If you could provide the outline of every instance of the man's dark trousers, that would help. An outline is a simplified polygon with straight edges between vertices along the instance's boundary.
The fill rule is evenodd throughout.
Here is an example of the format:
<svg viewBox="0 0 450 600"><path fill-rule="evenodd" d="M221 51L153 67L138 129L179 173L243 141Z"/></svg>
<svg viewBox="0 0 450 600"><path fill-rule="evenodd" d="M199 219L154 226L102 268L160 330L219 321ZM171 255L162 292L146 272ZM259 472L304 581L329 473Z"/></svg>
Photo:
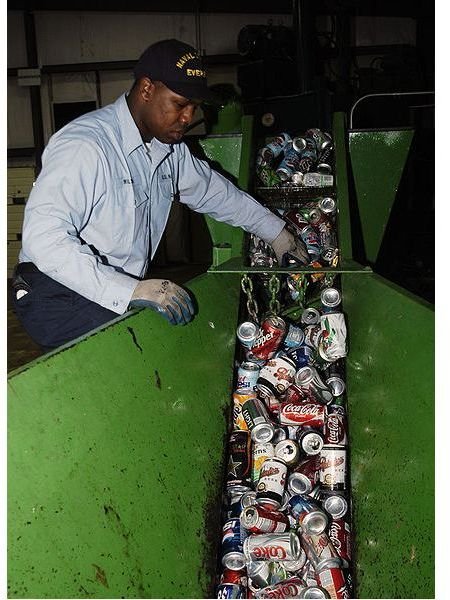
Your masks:
<svg viewBox="0 0 450 600"><path fill-rule="evenodd" d="M89 300L44 274L32 263L20 263L16 267L13 277L12 286L12 294L13 306L16 314L25 329L32 339L47 351L62 345L117 317L119 315Z"/></svg>

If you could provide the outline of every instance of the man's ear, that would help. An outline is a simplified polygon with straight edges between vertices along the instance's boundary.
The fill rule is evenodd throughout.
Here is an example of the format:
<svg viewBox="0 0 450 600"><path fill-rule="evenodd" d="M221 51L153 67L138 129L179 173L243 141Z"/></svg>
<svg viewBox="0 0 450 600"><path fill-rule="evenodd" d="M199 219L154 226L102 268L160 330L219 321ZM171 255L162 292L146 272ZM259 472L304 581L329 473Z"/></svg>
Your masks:
<svg viewBox="0 0 450 600"><path fill-rule="evenodd" d="M148 77L141 77L139 84L139 88L140 94L143 100L147 102L151 99L154 93L156 87L154 82Z"/></svg>

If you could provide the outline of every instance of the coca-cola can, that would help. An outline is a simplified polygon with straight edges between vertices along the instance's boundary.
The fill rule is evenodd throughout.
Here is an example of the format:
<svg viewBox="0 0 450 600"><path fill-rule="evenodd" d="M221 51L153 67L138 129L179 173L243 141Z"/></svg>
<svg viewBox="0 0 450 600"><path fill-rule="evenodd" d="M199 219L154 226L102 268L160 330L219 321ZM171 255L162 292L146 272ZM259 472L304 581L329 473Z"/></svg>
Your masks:
<svg viewBox="0 0 450 600"><path fill-rule="evenodd" d="M305 366L298 370L295 376L295 384L302 390L311 392L320 403L329 404L333 399L333 395L330 390L322 380L315 368L311 366Z"/></svg>
<svg viewBox="0 0 450 600"><path fill-rule="evenodd" d="M301 545L298 536L292 531L284 533L256 534L248 536L243 543L243 551L247 561L255 561L264 560L273 561L296 560L299 558L301 551Z"/></svg>
<svg viewBox="0 0 450 600"><path fill-rule="evenodd" d="M333 567L323 568L316 571L316 577L318 584L326 590L331 598L342 599L350 598L349 590L348 590L343 572L341 568L335 566Z"/></svg>
<svg viewBox="0 0 450 600"><path fill-rule="evenodd" d="M265 442L261 443L256 443L253 445L252 460L252 481L257 482L260 476L260 472L263 464L267 459L275 456L275 452L274 445L270 442Z"/></svg>
<svg viewBox="0 0 450 600"><path fill-rule="evenodd" d="M238 571L225 568L222 573L220 580L221 585L225 583L247 586L247 575L246 568Z"/></svg>
<svg viewBox="0 0 450 600"><path fill-rule="evenodd" d="M320 454L319 476L321 485L324 488L328 490L345 490L347 487L347 452L345 447L339 446L323 445Z"/></svg>
<svg viewBox="0 0 450 600"><path fill-rule="evenodd" d="M298 463L300 455L299 447L297 442L293 440L288 439L279 442L275 447L275 456L281 459L290 467L291 467Z"/></svg>
<svg viewBox="0 0 450 600"><path fill-rule="evenodd" d="M327 599L331 597L324 588L317 585L312 586L310 585L304 588L298 597L305 600L308 599Z"/></svg>
<svg viewBox="0 0 450 600"><path fill-rule="evenodd" d="M319 468L318 458L318 454L301 461L295 468L293 472L289 475L288 482L288 489L294 494L305 494L311 491L318 481L319 477L318 466Z"/></svg>
<svg viewBox="0 0 450 600"><path fill-rule="evenodd" d="M318 534L312 534L305 531L301 530L300 535L301 539L301 543L306 553L308 559L316 571L331 564L341 566L341 560L334 546L326 532ZM247 541L245 539L244 548ZM328 562L333 559L332 563Z"/></svg>
<svg viewBox="0 0 450 600"><path fill-rule="evenodd" d="M230 434L229 441L229 457L227 477L227 489L229 493L245 492L250 489L251 477L251 440L249 431L234 431Z"/></svg>
<svg viewBox="0 0 450 600"><path fill-rule="evenodd" d="M320 454L323 446L323 436L316 430L310 427L300 427L297 433L297 438L301 448L306 455L311 456Z"/></svg>
<svg viewBox="0 0 450 600"><path fill-rule="evenodd" d="M238 367L237 378L237 385L236 390L242 392L252 392L256 385L258 378L260 370L260 366L255 363L249 361L245 361Z"/></svg>
<svg viewBox="0 0 450 600"><path fill-rule="evenodd" d="M321 493L321 500L323 508L329 513L332 518L336 520L340 519L346 515L348 510L348 502L345 496L341 493L333 492L322 490Z"/></svg>
<svg viewBox="0 0 450 600"><path fill-rule="evenodd" d="M257 336L250 350L249 357L254 357L261 360L268 360L274 356L280 346L286 332L286 324L284 320L277 316L268 316L262 323Z"/></svg>
<svg viewBox="0 0 450 600"><path fill-rule="evenodd" d="M295 576L284 580L276 584L261 589L256 595L257 598L302 598L301 594L305 587L302 580L298 577Z"/></svg>
<svg viewBox="0 0 450 600"><path fill-rule="evenodd" d="M325 421L325 406L318 402L287 402L280 405L279 419L281 424L289 425L306 426L323 429Z"/></svg>
<svg viewBox="0 0 450 600"><path fill-rule="evenodd" d="M328 516L320 507L317 503L307 496L299 495L293 495L289 501L291 514L295 517L302 530L307 533L318 534L324 532L328 525Z"/></svg>
<svg viewBox="0 0 450 600"><path fill-rule="evenodd" d="M217 599L239 599L246 598L246 587L240 584L224 583L217 585L216 596Z"/></svg>
<svg viewBox="0 0 450 600"><path fill-rule="evenodd" d="M289 520L287 516L281 512L268 510L261 506L257 505L245 508L242 512L240 518L242 526L248 531L255 534L264 533L281 533L287 531L290 526Z"/></svg>
<svg viewBox="0 0 450 600"><path fill-rule="evenodd" d="M298 559L290 561L283 561L283 565L288 572L293 573L297 573L302 570L305 564L307 559L306 554L302 547L300 551L300 556Z"/></svg>
<svg viewBox="0 0 450 600"><path fill-rule="evenodd" d="M245 557L243 551L243 543L247 535L245 531L241 526L239 519L231 519L226 521L223 527L222 546L222 564L225 568L238 571L243 569L245 565Z"/></svg>
<svg viewBox="0 0 450 600"><path fill-rule="evenodd" d="M345 568L349 567L351 563L352 551L351 528L349 522L345 519L335 519L331 520L328 532L328 536L336 549L338 554L342 561L342 566Z"/></svg>
<svg viewBox="0 0 450 600"><path fill-rule="evenodd" d="M300 389L297 385L293 384L286 390L284 397L284 403L300 403L304 402L309 401L315 402L315 397L307 391Z"/></svg>
<svg viewBox="0 0 450 600"><path fill-rule="evenodd" d="M237 336L242 345L247 348L251 348L255 341L256 341L259 329L259 326L253 322L247 321L240 324L237 329Z"/></svg>
<svg viewBox="0 0 450 600"><path fill-rule="evenodd" d="M278 397L282 395L293 382L296 371L295 362L285 354L281 354L268 360L265 365L261 368L256 384L257 389L264 394Z"/></svg>
<svg viewBox="0 0 450 600"><path fill-rule="evenodd" d="M256 398L256 392L247 393L243 393L239 392L233 392L233 430L244 430L248 431L248 426L243 416L242 411L242 407L244 403L248 400L252 398Z"/></svg>
<svg viewBox="0 0 450 600"><path fill-rule="evenodd" d="M343 407L333 406L327 406L324 429L324 442L326 445L339 446L347 446L347 421L345 413L340 409Z"/></svg>
<svg viewBox="0 0 450 600"><path fill-rule="evenodd" d="M316 325L320 320L320 313L315 307L309 307L304 309L301 316L301 323L308 326Z"/></svg>
<svg viewBox="0 0 450 600"><path fill-rule="evenodd" d="M260 476L256 489L256 499L258 504L266 504L278 509L283 501L283 496L285 488L287 473L287 466L285 462L277 457L265 460L261 469Z"/></svg>
<svg viewBox="0 0 450 600"><path fill-rule="evenodd" d="M245 421L251 433L251 438L256 442L266 442L272 439L274 430L274 426L271 422L264 403L258 398L249 398L242 406L242 413Z"/></svg>

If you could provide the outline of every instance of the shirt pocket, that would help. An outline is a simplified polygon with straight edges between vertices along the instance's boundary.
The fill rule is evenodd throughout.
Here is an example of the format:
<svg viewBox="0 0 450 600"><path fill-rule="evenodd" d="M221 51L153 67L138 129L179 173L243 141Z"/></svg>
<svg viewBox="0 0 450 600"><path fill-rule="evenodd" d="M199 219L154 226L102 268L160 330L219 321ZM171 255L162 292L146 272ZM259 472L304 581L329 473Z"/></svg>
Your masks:
<svg viewBox="0 0 450 600"><path fill-rule="evenodd" d="M132 187L134 198L134 204L135 208L139 207L141 205L149 199L149 195L145 190L142 184L140 183L134 183L133 182Z"/></svg>

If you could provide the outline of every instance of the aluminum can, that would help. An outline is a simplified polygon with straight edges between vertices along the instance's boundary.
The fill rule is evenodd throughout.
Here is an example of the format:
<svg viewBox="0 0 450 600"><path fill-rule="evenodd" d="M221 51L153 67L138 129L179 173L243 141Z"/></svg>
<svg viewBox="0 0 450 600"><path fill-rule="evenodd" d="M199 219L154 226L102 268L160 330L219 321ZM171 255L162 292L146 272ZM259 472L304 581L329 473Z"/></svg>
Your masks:
<svg viewBox="0 0 450 600"><path fill-rule="evenodd" d="M260 474L261 469L264 462L269 458L273 458L275 455L274 445L270 442L266 442L264 443L256 443L253 445L252 460L252 480L254 483L258 482Z"/></svg>
<svg viewBox="0 0 450 600"><path fill-rule="evenodd" d="M239 571L229 569L225 568L222 573L220 580L220 584L225 584L225 583L242 585L243 586L247 586L247 577L246 568Z"/></svg>
<svg viewBox="0 0 450 600"><path fill-rule="evenodd" d="M338 446L347 446L347 428L346 417L340 409L341 407L332 406L328 405L327 408L324 429L324 441L325 445Z"/></svg>
<svg viewBox="0 0 450 600"><path fill-rule="evenodd" d="M319 506L319 505L307 496L301 495L294 495L289 502L291 513L297 520L302 530L307 533L314 534L319 534L324 532L328 525L328 516Z"/></svg>
<svg viewBox="0 0 450 600"><path fill-rule="evenodd" d="M242 406L247 400L252 398L256 398L256 392L244 393L240 392L242 391L238 391L233 393L233 430L248 430L248 426L244 419L242 412Z"/></svg>
<svg viewBox="0 0 450 600"><path fill-rule="evenodd" d="M256 492L253 490L249 490L245 492L244 492L241 497L241 501L242 508L245 508L256 504Z"/></svg>
<svg viewBox="0 0 450 600"><path fill-rule="evenodd" d="M331 165L327 163L323 162L319 162L316 167L316 169L317 173L324 174L332 174L333 170Z"/></svg>
<svg viewBox="0 0 450 600"><path fill-rule="evenodd" d="M298 572L302 570L305 564L307 559L305 551L301 547L301 552L300 556L301 557L296 560L290 561L283 561L283 565L287 571L293 573Z"/></svg>
<svg viewBox="0 0 450 600"><path fill-rule="evenodd" d="M301 327L296 326L292 324L289 324L288 331L284 340L283 345L289 349L299 348L302 344L304 340L304 333Z"/></svg>
<svg viewBox="0 0 450 600"><path fill-rule="evenodd" d="M298 169L302 173L306 174L310 171L313 166L317 161L318 155L317 146L315 140L311 136L307 135L304 138L306 143L306 147L302 150L301 154L301 158Z"/></svg>
<svg viewBox="0 0 450 600"><path fill-rule="evenodd" d="M314 367L306 366L297 371L295 378L296 385L301 389L311 391L318 401L328 405L333 400L333 396L330 390L322 380Z"/></svg>
<svg viewBox="0 0 450 600"><path fill-rule="evenodd" d="M301 322L306 325L314 325L320 322L320 313L316 308L310 307L311 308L306 308L303 312L301 316Z"/></svg>
<svg viewBox="0 0 450 600"><path fill-rule="evenodd" d="M292 531L284 533L256 534L247 537L243 544L243 551L247 561L254 561L265 560L274 561L297 560L301 553L301 545L298 536Z"/></svg>
<svg viewBox="0 0 450 600"><path fill-rule="evenodd" d="M298 597L302 599L326 599L330 598L329 592L322 587L315 585L313 586L308 586L303 589Z"/></svg>
<svg viewBox="0 0 450 600"><path fill-rule="evenodd" d="M322 327L320 322L313 325L306 326L304 330L305 340L305 344L314 349L318 347L322 333Z"/></svg>
<svg viewBox="0 0 450 600"><path fill-rule="evenodd" d="M289 402L281 404L279 418L281 424L287 424L296 425L301 427L308 426L320 429L323 428L325 421L325 407L323 404L316 402L310 402L309 401L296 403Z"/></svg>
<svg viewBox="0 0 450 600"><path fill-rule="evenodd" d="M338 567L321 568L316 574L316 578L320 586L324 588L328 593L330 598L342 599L351 597L347 587L345 578L342 569Z"/></svg>
<svg viewBox="0 0 450 600"><path fill-rule="evenodd" d="M274 426L271 422L264 403L258 398L251 398L246 400L242 406L242 413L245 421L250 431L252 440L256 442L267 442L272 439L274 431Z"/></svg>
<svg viewBox="0 0 450 600"><path fill-rule="evenodd" d="M324 566L333 564L333 566L341 565L341 561L336 550L329 537L325 532L318 534L311 534L301 530L300 536L302 545L306 553L308 559L316 571L324 567ZM248 537L244 543L244 548L248 539ZM333 559L332 563L327 562L331 559Z"/></svg>
<svg viewBox="0 0 450 600"><path fill-rule="evenodd" d="M306 187L329 187L333 186L334 181L334 177L330 174L313 172L309 173L310 172L304 174L303 181L303 185Z"/></svg>
<svg viewBox="0 0 450 600"><path fill-rule="evenodd" d="M292 209L288 211L283 215L285 220L289 223L293 225L299 236L304 228L308 227L309 223L305 216L304 216L302 212L296 209Z"/></svg>
<svg viewBox="0 0 450 600"><path fill-rule="evenodd" d="M250 488L251 476L251 439L249 431L234 431L230 434L229 441L229 459L227 477L227 489L230 493L245 492Z"/></svg>
<svg viewBox="0 0 450 600"><path fill-rule="evenodd" d="M281 459L290 467L291 467L297 464L299 460L300 454L298 443L293 440L287 439L279 442L275 447L275 456Z"/></svg>
<svg viewBox="0 0 450 600"><path fill-rule="evenodd" d="M301 163L301 158L302 154L295 149L294 145L290 142L285 146L284 151L284 156L277 168L276 173L282 182L290 180L292 176L295 172L303 172L300 167Z"/></svg>
<svg viewBox="0 0 450 600"><path fill-rule="evenodd" d="M322 291L321 295L321 299L322 307L323 312L336 312L337 307L341 304L341 295L339 291L335 288L326 288Z"/></svg>
<svg viewBox="0 0 450 600"><path fill-rule="evenodd" d="M310 359L312 352L312 348L304 343L298 348L293 349L288 352L290 357L294 360L297 369L298 369L309 364Z"/></svg>
<svg viewBox="0 0 450 600"><path fill-rule="evenodd" d="M300 571L300 575L303 580L308 587L315 586L317 585L317 581L315 575L315 571L312 565L309 560L307 560L305 565L301 572Z"/></svg>
<svg viewBox="0 0 450 600"><path fill-rule="evenodd" d="M287 145L291 141L291 137L287 132L282 132L274 138L264 147L260 151L260 155L263 161L270 163L276 158L285 150Z"/></svg>
<svg viewBox="0 0 450 600"><path fill-rule="evenodd" d="M249 361L245 361L238 367L237 380L237 391L251 392L254 390L259 375L260 369L259 365L255 363Z"/></svg>
<svg viewBox="0 0 450 600"><path fill-rule="evenodd" d="M301 593L305 588L302 580L299 577L295 576L288 579L281 581L278 583L261 589L256 595L257 598L301 598Z"/></svg>
<svg viewBox="0 0 450 600"><path fill-rule="evenodd" d="M301 461L290 475L288 479L288 489L294 494L307 494L312 490L319 480L319 472L318 470L319 466L318 455L315 455Z"/></svg>
<svg viewBox="0 0 450 600"><path fill-rule="evenodd" d="M246 532L241 528L240 519L230 519L223 525L222 550L222 564L226 569L241 571L245 566L245 556L243 552L243 543L247 536Z"/></svg>
<svg viewBox="0 0 450 600"><path fill-rule="evenodd" d="M262 323L256 339L250 350L250 355L256 357L257 359L268 360L273 357L281 344L281 343L286 331L286 323L282 318L275 316L268 316Z"/></svg>
<svg viewBox="0 0 450 600"><path fill-rule="evenodd" d="M296 152L301 153L306 147L306 142L305 138L301 136L297 136L292 139L292 145L294 149Z"/></svg>
<svg viewBox="0 0 450 600"><path fill-rule="evenodd" d="M345 490L347 487L347 452L344 446L339 446L323 445L323 446L320 452L320 461L319 472L320 482L323 488L329 490Z"/></svg>
<svg viewBox="0 0 450 600"><path fill-rule="evenodd" d="M237 336L239 340L244 347L251 348L257 337L259 329L258 325L251 321L247 321L240 324L237 329Z"/></svg>
<svg viewBox="0 0 450 600"><path fill-rule="evenodd" d="M340 377L336 376L331 376L325 380L325 384L329 387L332 393L334 398L338 398L344 394L346 388L344 380Z"/></svg>
<svg viewBox="0 0 450 600"><path fill-rule="evenodd" d="M248 584L250 589L255 593L264 588L270 585L273 585L289 577L283 563L271 561L260 561L252 561L247 564L247 571L249 580Z"/></svg>
<svg viewBox="0 0 450 600"><path fill-rule="evenodd" d="M342 566L345 568L349 567L351 563L352 552L351 539L351 530L350 525L347 520L342 518L340 519L334 519L330 522L330 526L328 532L329 537L342 561Z"/></svg>
<svg viewBox="0 0 450 600"><path fill-rule="evenodd" d="M282 504L287 474L287 466L285 462L278 458L274 457L265 461L262 467L259 480L256 489L256 500L258 504L266 504L275 508L279 508Z"/></svg>
<svg viewBox="0 0 450 600"><path fill-rule="evenodd" d="M305 135L313 140L317 149L318 154L319 154L332 146L333 143L331 135L325 132L318 128L309 128L305 133Z"/></svg>
<svg viewBox="0 0 450 600"><path fill-rule="evenodd" d="M263 163L256 167L256 172L258 177L265 187L275 187L277 186L282 182L275 170L268 165Z"/></svg>
<svg viewBox="0 0 450 600"><path fill-rule="evenodd" d="M228 505L226 513L228 520L231 519L239 518L242 512L243 508L241 501L243 495L242 491L236 494L234 494L232 490L228 495Z"/></svg>
<svg viewBox="0 0 450 600"><path fill-rule="evenodd" d="M277 398L282 395L293 382L296 371L295 362L287 354L281 354L268 360L265 365L261 368L257 381L256 386L259 391L268 396L272 395Z"/></svg>
<svg viewBox="0 0 450 600"><path fill-rule="evenodd" d="M310 224L301 231L300 236L302 240L306 246L309 256L311 260L317 260L320 256L322 246L319 234Z"/></svg>
<svg viewBox="0 0 450 600"><path fill-rule="evenodd" d="M310 396L293 383L286 391L283 398L285 403L300 403L304 402L311 401L315 402L315 398L311 395Z"/></svg>
<svg viewBox="0 0 450 600"><path fill-rule="evenodd" d="M336 312L332 313L325 313L321 318L321 326L324 333L320 338L318 348L321 355L325 360L332 362L338 359L345 357L347 353L346 342L346 334L347 334L344 314L341 312Z"/></svg>
<svg viewBox="0 0 450 600"><path fill-rule="evenodd" d="M323 508L328 512L333 520L338 520L342 518L347 514L348 508L348 502L345 496L341 494L334 492L322 491L321 496L321 500Z"/></svg>
<svg viewBox="0 0 450 600"><path fill-rule="evenodd" d="M323 438L321 434L316 430L310 427L299 427L297 434L297 438L301 448L306 455L311 456L320 454L323 446ZM319 478L320 476L320 470L319 472Z"/></svg>
<svg viewBox="0 0 450 600"><path fill-rule="evenodd" d="M246 598L246 589L243 585L230 583L224 583L218 585L216 595L216 599L235 599Z"/></svg>
<svg viewBox="0 0 450 600"><path fill-rule="evenodd" d="M339 260L339 249L336 247L327 246L327 247L322 248L320 259L321 263L330 266L337 267Z"/></svg>
<svg viewBox="0 0 450 600"><path fill-rule="evenodd" d="M288 432L286 427L278 426L280 427L275 427L274 435L271 441L274 445L278 444L281 441L288 439Z"/></svg>
<svg viewBox="0 0 450 600"><path fill-rule="evenodd" d="M337 204L335 199L331 197L322 197L319 201L318 206L319 208L324 214L329 215L334 215L336 212L337 208Z"/></svg>
<svg viewBox="0 0 450 600"><path fill-rule="evenodd" d="M240 518L241 522L241 526L251 533L255 534L266 533L281 533L288 530L291 525L287 516L281 512L268 510L261 506L257 505L245 508L242 512Z"/></svg>

